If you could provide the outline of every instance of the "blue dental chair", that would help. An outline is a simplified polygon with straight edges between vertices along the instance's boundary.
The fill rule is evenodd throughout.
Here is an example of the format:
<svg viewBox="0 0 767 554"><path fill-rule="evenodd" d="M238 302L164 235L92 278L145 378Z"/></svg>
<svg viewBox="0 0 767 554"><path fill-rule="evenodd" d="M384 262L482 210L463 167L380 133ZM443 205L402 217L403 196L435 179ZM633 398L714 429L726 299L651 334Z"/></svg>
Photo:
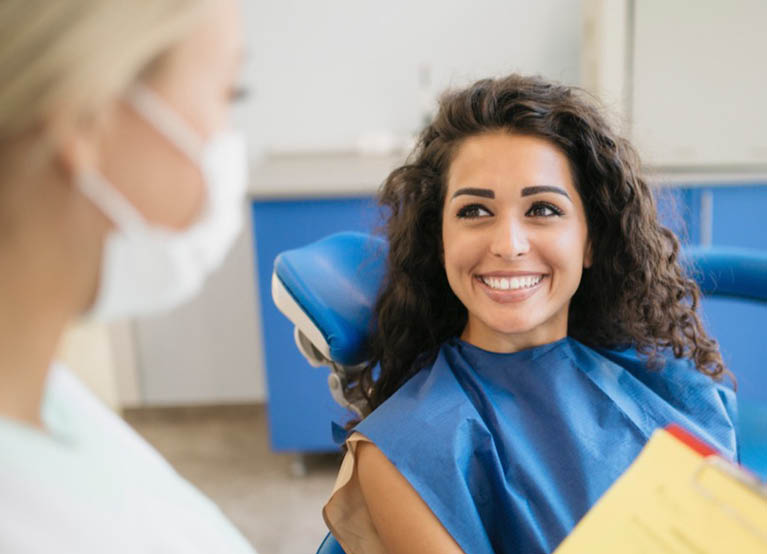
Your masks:
<svg viewBox="0 0 767 554"><path fill-rule="evenodd" d="M330 368L328 383L333 398L341 405L361 415L364 409L364 400L360 397L347 398L343 393L345 383L355 378L368 358L368 339L372 326L372 312L376 297L384 279L387 245L384 240L367 234L347 232L335 234L303 247L282 253L275 261L272 282L272 295L277 308L295 325L294 334L296 345L312 366L326 366ZM743 300L767 306L767 252L730 248L690 248L684 251L683 261L706 296ZM742 458L758 460L767 468L767 421L739 428ZM319 548L318 554L343 554L343 550L329 533Z"/></svg>

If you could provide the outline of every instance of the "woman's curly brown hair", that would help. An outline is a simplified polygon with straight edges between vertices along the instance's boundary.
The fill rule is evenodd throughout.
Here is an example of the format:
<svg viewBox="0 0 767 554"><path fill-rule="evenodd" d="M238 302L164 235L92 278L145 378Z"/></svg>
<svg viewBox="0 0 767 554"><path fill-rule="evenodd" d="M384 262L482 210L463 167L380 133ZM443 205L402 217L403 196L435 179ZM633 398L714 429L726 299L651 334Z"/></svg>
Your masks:
<svg viewBox="0 0 767 554"><path fill-rule="evenodd" d="M436 118L423 132L407 163L392 172L381 188L379 201L389 214L385 227L389 245L387 276L375 307L376 322L372 340L372 359L350 391L364 395L371 412L398 389L415 372L433 362L442 342L461 333L467 321L467 311L449 287L441 258L442 216L448 170L457 149L467 137L499 130L545 138L562 149L572 165L575 184L584 204L594 264L585 271L569 308L568 335L592 347L612 348L631 345L648 358L648 367L658 367L662 349L670 349L676 358L689 358L699 371L718 378L726 371L715 340L707 335L697 311L701 291L679 264L679 242L672 232L659 223L652 191L641 176L639 158L629 142L613 132L597 106L585 92L536 77L513 75L505 78L481 80L465 89L443 95Z"/></svg>

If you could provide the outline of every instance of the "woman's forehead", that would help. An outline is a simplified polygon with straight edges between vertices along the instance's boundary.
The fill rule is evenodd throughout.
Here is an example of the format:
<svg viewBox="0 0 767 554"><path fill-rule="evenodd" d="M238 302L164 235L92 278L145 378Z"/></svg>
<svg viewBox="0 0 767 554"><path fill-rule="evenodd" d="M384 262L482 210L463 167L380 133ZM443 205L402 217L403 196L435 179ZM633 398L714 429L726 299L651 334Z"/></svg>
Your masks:
<svg viewBox="0 0 767 554"><path fill-rule="evenodd" d="M447 198L461 187L480 187L495 190L500 194L504 192L518 192L527 187L538 186L558 186L564 188L569 192L575 192L569 160L562 150L552 142L536 136L516 134L501 131L473 136L464 140L457 150L450 167L447 182Z"/></svg>
<svg viewBox="0 0 767 554"><path fill-rule="evenodd" d="M170 64L177 73L186 72L208 75L229 74L238 69L244 54L245 44L238 2L227 0L213 5L205 19L180 43L175 47L170 56Z"/></svg>

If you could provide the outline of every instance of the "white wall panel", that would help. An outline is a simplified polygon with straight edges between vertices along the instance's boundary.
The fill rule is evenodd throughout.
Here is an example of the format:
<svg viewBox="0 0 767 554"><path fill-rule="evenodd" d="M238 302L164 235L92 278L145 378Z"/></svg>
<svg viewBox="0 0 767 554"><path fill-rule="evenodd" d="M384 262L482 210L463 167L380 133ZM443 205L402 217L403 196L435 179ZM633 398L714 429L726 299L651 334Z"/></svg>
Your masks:
<svg viewBox="0 0 767 554"><path fill-rule="evenodd" d="M254 94L242 112L255 150L259 145L271 150L348 150L364 133L387 130L404 136L418 129L421 111L419 71L422 66L430 67L434 91L465 84L474 79L517 71L540 74L572 84L579 82L581 18L581 0L389 0L385 2L366 0L249 0L245 2L250 49L245 78L253 86Z"/></svg>
<svg viewBox="0 0 767 554"><path fill-rule="evenodd" d="M767 92L767 67L764 62L767 49L764 26L767 21L767 2L759 0L634 0L633 119L634 137L646 159L654 166L684 168L738 168L767 165L767 111L764 100Z"/></svg>

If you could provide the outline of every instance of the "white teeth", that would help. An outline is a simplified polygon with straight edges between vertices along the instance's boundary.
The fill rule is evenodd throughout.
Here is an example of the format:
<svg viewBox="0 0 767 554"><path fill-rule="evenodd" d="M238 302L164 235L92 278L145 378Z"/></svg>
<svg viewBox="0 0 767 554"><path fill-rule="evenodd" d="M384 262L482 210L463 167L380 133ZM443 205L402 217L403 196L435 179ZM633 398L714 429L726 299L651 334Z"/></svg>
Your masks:
<svg viewBox="0 0 767 554"><path fill-rule="evenodd" d="M497 290L516 290L524 288L529 288L538 284L544 276L540 275L535 276L528 276L507 278L497 277L479 277L483 282L490 287Z"/></svg>

